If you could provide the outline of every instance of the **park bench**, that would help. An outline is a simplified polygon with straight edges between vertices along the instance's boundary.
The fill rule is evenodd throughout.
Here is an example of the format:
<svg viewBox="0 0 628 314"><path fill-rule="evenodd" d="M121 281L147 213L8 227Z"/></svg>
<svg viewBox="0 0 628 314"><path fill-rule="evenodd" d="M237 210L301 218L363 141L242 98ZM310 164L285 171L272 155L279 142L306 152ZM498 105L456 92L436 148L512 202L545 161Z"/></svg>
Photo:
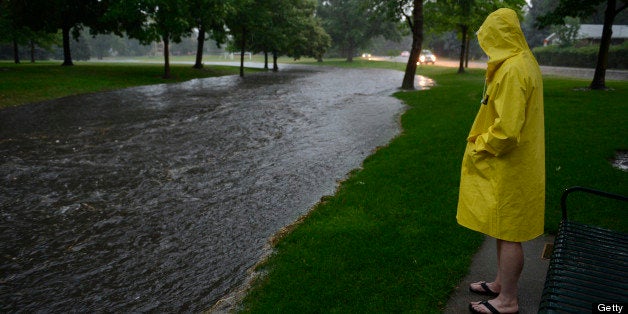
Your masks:
<svg viewBox="0 0 628 314"><path fill-rule="evenodd" d="M561 201L562 219L555 240L539 308L539 313L591 313L598 303L609 305L628 302L628 234L567 220L567 197L574 192L583 192L622 201L628 201L628 197L582 187L573 187L568 189L562 194ZM619 216L626 217L626 212L620 212ZM628 313L628 309L624 308L622 312Z"/></svg>

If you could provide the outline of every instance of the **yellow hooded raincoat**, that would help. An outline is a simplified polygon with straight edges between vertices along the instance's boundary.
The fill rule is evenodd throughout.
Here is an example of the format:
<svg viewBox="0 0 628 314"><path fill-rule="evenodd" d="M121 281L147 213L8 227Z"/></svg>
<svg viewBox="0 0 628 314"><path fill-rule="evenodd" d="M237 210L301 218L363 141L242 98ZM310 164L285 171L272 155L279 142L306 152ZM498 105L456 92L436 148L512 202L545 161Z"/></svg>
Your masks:
<svg viewBox="0 0 628 314"><path fill-rule="evenodd" d="M469 134L462 166L457 220L460 225L502 240L517 242L530 240L542 234L544 229L545 178L544 116L542 79L539 67L524 38L516 13L509 9L499 9L488 16L478 32L478 38L480 45L489 58L486 76L486 85L483 100Z"/></svg>

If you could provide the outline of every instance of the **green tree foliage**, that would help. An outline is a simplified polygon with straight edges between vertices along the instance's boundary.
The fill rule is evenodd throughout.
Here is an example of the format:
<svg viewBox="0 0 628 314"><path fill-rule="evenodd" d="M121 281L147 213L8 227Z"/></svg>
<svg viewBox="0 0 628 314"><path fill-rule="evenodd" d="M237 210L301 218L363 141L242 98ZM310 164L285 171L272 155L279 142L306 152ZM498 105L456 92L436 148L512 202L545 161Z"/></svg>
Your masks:
<svg viewBox="0 0 628 314"><path fill-rule="evenodd" d="M531 0L526 14L522 23L522 29L528 43L531 48L533 47L542 46L544 43L544 39L549 36L552 32L549 28L537 29L535 26L537 18L552 11L558 4L560 0Z"/></svg>
<svg viewBox="0 0 628 314"><path fill-rule="evenodd" d="M20 25L17 20L16 11L16 3L13 1L0 2L0 42L9 43L13 46L14 63L20 63L20 58L18 48L20 44L26 44L25 40L32 32L29 28L24 25Z"/></svg>
<svg viewBox="0 0 628 314"><path fill-rule="evenodd" d="M608 53L611 41L612 33L612 26L616 16L628 6L628 0L560 0L558 6L551 12L537 18L537 26L540 28L551 25L563 24L564 18L569 16L574 17L586 18L592 15L600 4L606 3L603 28L596 67L593 79L590 85L590 89L606 89L605 80L608 58Z"/></svg>
<svg viewBox="0 0 628 314"><path fill-rule="evenodd" d="M244 52L249 51L255 53L262 52L266 54L273 53L273 70L278 71L277 60L278 55L287 55L296 59L305 56L321 58L325 51L329 46L330 38L320 25L320 20L315 16L316 2L311 0L248 0L238 2L233 13L227 20L227 25L233 37L230 45L233 50L240 50L241 70L239 75L243 76L243 68Z"/></svg>
<svg viewBox="0 0 628 314"><path fill-rule="evenodd" d="M432 31L439 32L451 31L455 29L458 33L460 40L460 53L458 73L464 73L465 61L468 54L469 41L472 35L479 27L487 16L492 12L499 8L508 7L518 12L521 18L522 9L526 3L525 0L440 0L442 1L430 2L425 4L426 18L429 25L433 25Z"/></svg>
<svg viewBox="0 0 628 314"><path fill-rule="evenodd" d="M244 77L244 56L247 50L247 42L251 42L251 32L257 27L261 27L264 20L269 21L269 12L263 10L264 7L261 0L242 0L234 3L234 10L226 17L226 23L232 37L232 41L230 44L230 50L234 51L239 48L240 52L240 76Z"/></svg>
<svg viewBox="0 0 628 314"><path fill-rule="evenodd" d="M389 19L386 15L382 15L377 6L373 6L369 1L357 0L326 0L320 2L318 14L323 21L323 26L332 39L333 46L338 49L342 56L346 57L347 61L351 62L354 56L358 54L359 50L368 48L371 39L379 35L383 35L384 37L399 36L397 24Z"/></svg>
<svg viewBox="0 0 628 314"><path fill-rule="evenodd" d="M556 25L551 28L553 30L560 40L560 47L566 47L573 46L577 39L577 37L580 27L580 18L566 17L564 19L564 24L560 25Z"/></svg>
<svg viewBox="0 0 628 314"><path fill-rule="evenodd" d="M226 39L225 20L229 12L233 9L232 0L195 0L189 1L190 11L191 25L197 29L197 47L194 68L202 68L202 59L204 43L209 38L214 39L217 45L225 43Z"/></svg>
<svg viewBox="0 0 628 314"><path fill-rule="evenodd" d="M164 78L171 78L169 57L170 51L169 47L171 42L177 43L192 33L192 27L189 1L181 0L110 0L109 10L100 18L95 32L113 32L121 36L124 31L129 37L137 39L143 44L156 43L164 43L162 49L164 57Z"/></svg>
<svg viewBox="0 0 628 314"><path fill-rule="evenodd" d="M320 19L316 15L316 10L317 2L312 0L279 0L277 4L271 10L271 23L272 27L269 29L268 36L264 36L268 42L265 46L269 47L263 51L271 51L273 55L273 70L277 71L277 59L278 55L286 55L295 59L299 59L303 56L311 57L321 60L324 53L331 44L331 38L322 27Z"/></svg>
<svg viewBox="0 0 628 314"><path fill-rule="evenodd" d="M157 40L159 37L163 43L164 67L164 78L170 78L169 46L171 42L180 42L184 36L189 36L191 32L188 1L182 0L146 0L146 4L145 11L148 15L148 26L146 29L148 40Z"/></svg>
<svg viewBox="0 0 628 314"><path fill-rule="evenodd" d="M268 69L268 53L272 53L275 61L279 53L283 52L287 44L285 43L287 39L294 31L288 27L290 16L289 11L296 1L286 0L269 0L265 1L258 1L256 5L260 13L257 19L254 19L255 27L249 29L249 45L248 50L253 53L258 53L263 52L266 57L265 68ZM278 68L275 62L273 69L277 72Z"/></svg>
<svg viewBox="0 0 628 314"><path fill-rule="evenodd" d="M59 21L56 14L49 14L46 7L39 8L39 1L29 1L5 0L0 3L0 42L12 43L13 48L14 62L19 64L20 60L19 46L28 46L30 50L31 61L34 62L35 47L40 47L50 51L52 45L57 39L58 28L53 27L54 23ZM69 31L66 34L66 41L69 46ZM71 57L68 62L66 58L65 65L71 65ZM69 58L69 47L67 54ZM45 3L50 5L55 3Z"/></svg>
<svg viewBox="0 0 628 314"><path fill-rule="evenodd" d="M298 23L293 24L296 31L293 36L289 39L285 54L295 59L299 59L303 56L315 58L317 61L322 62L323 56L327 50L331 45L331 36L323 29L321 20L313 15L298 19Z"/></svg>
<svg viewBox="0 0 628 314"><path fill-rule="evenodd" d="M371 0L369 5L373 7L375 12L391 21L405 21L412 34L412 41L410 53L401 87L403 89L410 90L414 89L414 81L416 74L417 61L419 57L423 40L424 15L423 17L423 0L397 0L393 1L387 0Z"/></svg>
<svg viewBox="0 0 628 314"><path fill-rule="evenodd" d="M83 41L90 47L90 52L94 54L97 59L102 60L106 56L110 54L111 50L115 50L117 52L122 52L126 50L124 39L118 36L111 34L103 34L96 36L90 36L89 32L84 30L81 34L81 41Z"/></svg>
<svg viewBox="0 0 628 314"><path fill-rule="evenodd" d="M53 46L61 41L57 33L48 33L42 30L35 31L27 22L26 17L20 16L24 3L19 1L0 1L0 43L9 43L12 47L12 55L15 63L20 63L20 55L19 46L28 47L31 62L35 62L35 56L37 49L42 49L47 51L51 51Z"/></svg>
<svg viewBox="0 0 628 314"><path fill-rule="evenodd" d="M75 39L79 37L80 31L84 26L94 26L98 24L99 18L103 15L107 8L109 1L90 0L33 0L11 1L6 1L14 5L14 13L16 17L16 24L26 26L34 31L43 31L47 33L56 33L61 30L63 41L63 49L64 61L62 65L67 66L73 65L70 47L71 34Z"/></svg>

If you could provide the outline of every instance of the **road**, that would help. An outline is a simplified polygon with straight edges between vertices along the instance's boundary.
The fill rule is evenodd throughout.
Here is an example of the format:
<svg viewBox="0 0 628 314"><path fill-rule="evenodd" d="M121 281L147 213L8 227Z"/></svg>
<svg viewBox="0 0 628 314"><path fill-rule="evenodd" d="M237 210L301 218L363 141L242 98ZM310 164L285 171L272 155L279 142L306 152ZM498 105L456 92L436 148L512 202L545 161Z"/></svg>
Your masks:
<svg viewBox="0 0 628 314"><path fill-rule="evenodd" d="M544 66L540 66L543 75L554 76L569 77L574 78L589 79L593 79L595 68L558 67L554 66ZM624 81L628 80L628 71L624 70L608 69L606 72L606 80L615 80ZM436 65L448 67L459 67L459 61L451 59L439 58L438 57ZM404 57L393 57L395 58L373 56L370 60L379 61L390 61L406 63L408 58ZM486 61L469 61L469 68L486 69ZM432 66L430 65L422 65L425 66Z"/></svg>

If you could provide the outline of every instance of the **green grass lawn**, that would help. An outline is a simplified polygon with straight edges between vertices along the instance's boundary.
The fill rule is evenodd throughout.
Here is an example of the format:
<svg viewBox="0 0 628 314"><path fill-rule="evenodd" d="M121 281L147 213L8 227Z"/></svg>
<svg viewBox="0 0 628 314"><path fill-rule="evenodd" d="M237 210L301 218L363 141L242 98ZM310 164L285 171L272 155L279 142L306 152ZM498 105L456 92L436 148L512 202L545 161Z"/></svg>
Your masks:
<svg viewBox="0 0 628 314"><path fill-rule="evenodd" d="M75 66L67 67L60 66L60 62L44 62L15 64L11 62L0 62L0 108L72 95L93 92L119 89L132 86L178 82L186 81L191 79L227 75L238 75L239 67L216 65L209 65L200 70L194 69L189 65L171 64L171 79L163 79L164 69L163 64L141 63L115 63L75 62ZM247 72L259 71L259 69L246 69Z"/></svg>
<svg viewBox="0 0 628 314"><path fill-rule="evenodd" d="M268 274L257 281L244 302L244 312L263 313L323 312L350 313L406 312L421 313L440 312L457 284L466 273L472 256L483 240L483 236L458 226L455 221L460 167L466 136L478 108L482 91L484 70L471 70L463 75L456 74L457 69L424 65L416 73L436 79L437 86L425 91L398 92L394 95L410 106L402 117L403 133L364 161L362 168L354 171L333 196L326 197L300 223L273 240L274 254L257 269ZM625 121L628 113L628 82L608 82L609 91L590 91L579 89L588 85L589 81L545 77L547 195L546 230L555 233L560 215L559 200L562 189L574 185L588 186L628 195L628 174L612 167L609 162L617 150L628 150L628 125ZM81 64L67 68L55 64L17 65L0 63L0 107L86 92L185 80L197 77L237 73L237 69L208 66L201 73L188 65L173 65L174 81L161 80L163 68L160 64L138 64ZM628 207L615 203L577 196L571 202L574 219L628 232ZM351 64L331 59L325 65L355 67L367 66L403 70L405 64L359 60ZM301 61L305 64L317 62Z"/></svg>

